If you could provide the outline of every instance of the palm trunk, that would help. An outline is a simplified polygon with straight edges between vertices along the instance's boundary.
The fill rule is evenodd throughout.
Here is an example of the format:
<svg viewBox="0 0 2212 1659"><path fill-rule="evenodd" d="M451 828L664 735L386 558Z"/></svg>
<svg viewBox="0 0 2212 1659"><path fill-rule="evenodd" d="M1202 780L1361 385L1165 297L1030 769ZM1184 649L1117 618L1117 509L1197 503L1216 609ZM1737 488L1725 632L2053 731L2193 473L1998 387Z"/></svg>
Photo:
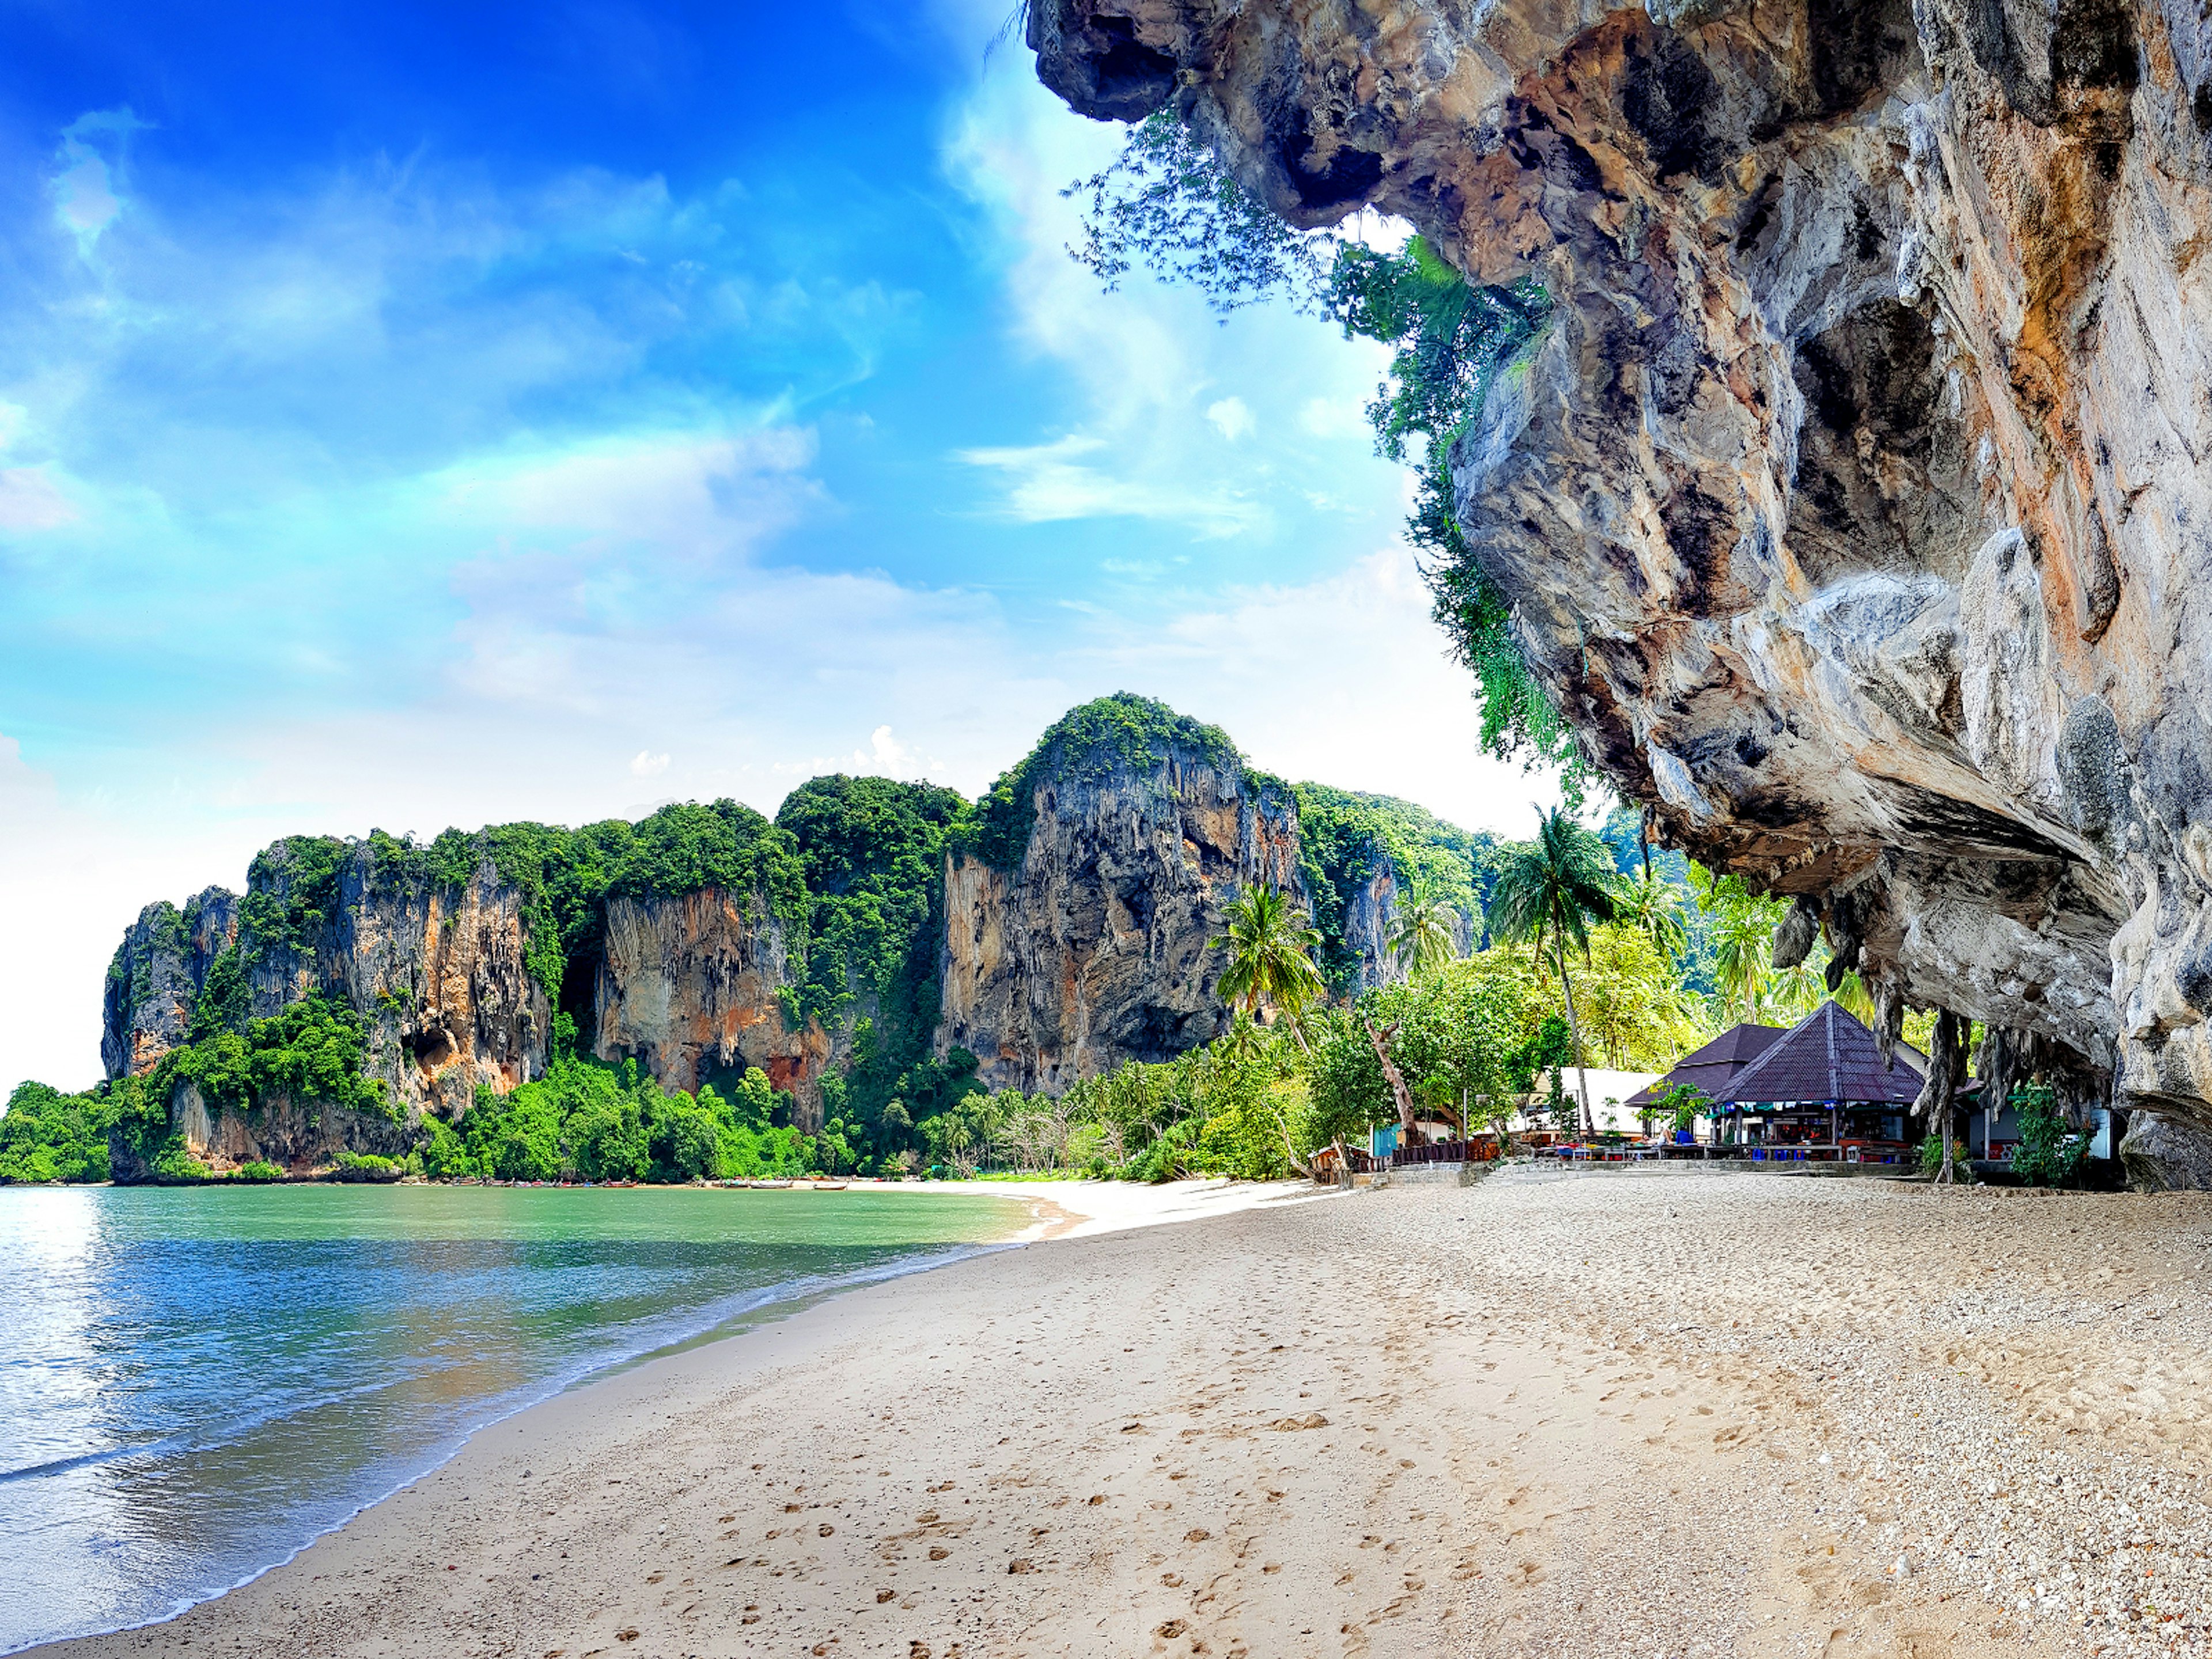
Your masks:
<svg viewBox="0 0 2212 1659"><path fill-rule="evenodd" d="M1563 993L1577 1071L1579 1101L1583 1133L1587 1139L1595 1134L1594 1118L1590 1106L1577 1018L1566 964L1563 937L1555 935L1556 952L1562 980Z"/></svg>

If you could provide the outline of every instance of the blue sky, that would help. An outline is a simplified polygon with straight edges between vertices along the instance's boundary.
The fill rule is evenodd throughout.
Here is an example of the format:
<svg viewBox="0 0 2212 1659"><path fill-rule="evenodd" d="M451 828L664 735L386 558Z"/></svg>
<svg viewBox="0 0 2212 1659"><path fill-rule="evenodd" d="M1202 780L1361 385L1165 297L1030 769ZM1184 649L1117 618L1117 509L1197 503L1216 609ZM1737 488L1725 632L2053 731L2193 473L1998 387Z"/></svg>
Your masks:
<svg viewBox="0 0 2212 1659"><path fill-rule="evenodd" d="M1220 722L1273 769L1410 795L1467 823L1523 825L1536 782L1475 757L1468 683L1448 665L1399 532L1407 481L1373 454L1360 416L1381 356L1277 307L1217 322L1194 297L1140 283L1108 296L1064 254L1074 221L1058 190L1114 154L1117 131L1075 118L1037 87L1019 43L985 55L1003 5L835 0L811 8L593 4L178 8L121 2L0 9L0 847L1 1076L94 1077L100 975L120 928L145 901L240 882L250 851L289 830L422 831L529 816L571 822L726 793L769 811L796 781L837 767L981 787L1072 702L1127 687Z"/></svg>

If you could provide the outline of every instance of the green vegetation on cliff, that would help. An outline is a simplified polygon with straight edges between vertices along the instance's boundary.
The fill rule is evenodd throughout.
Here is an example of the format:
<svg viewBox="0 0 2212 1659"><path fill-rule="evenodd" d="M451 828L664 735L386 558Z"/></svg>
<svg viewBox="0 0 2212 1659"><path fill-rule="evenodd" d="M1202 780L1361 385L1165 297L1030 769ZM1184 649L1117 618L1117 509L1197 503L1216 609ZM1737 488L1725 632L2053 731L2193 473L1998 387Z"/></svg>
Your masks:
<svg viewBox="0 0 2212 1659"><path fill-rule="evenodd" d="M1047 730L1026 757L999 778L951 831L951 846L1004 871L1018 868L1035 822L1036 790L1048 781L1097 785L1121 775L1146 775L1169 762L1180 759L1231 773L1244 767L1241 753L1222 729L1181 714L1161 702L1127 692L1118 692L1073 708ZM1263 786L1279 783L1264 774L1250 773Z"/></svg>
<svg viewBox="0 0 2212 1659"><path fill-rule="evenodd" d="M349 843L337 837L298 836L279 840L256 855L248 870L248 887L239 909L239 945L249 965L282 953L311 954L338 913L342 869L352 849Z"/></svg>
<svg viewBox="0 0 2212 1659"><path fill-rule="evenodd" d="M709 1086L694 1094L665 1091L632 1060L614 1066L570 1052L565 1019L562 1042L544 1078L501 1096L483 1088L457 1125L428 1119L419 1161L423 1172L435 1179L680 1182L698 1179L750 1178L800 1174L816 1166L815 1139L789 1127L790 1097L775 1092L763 1072L750 1068L726 1096Z"/></svg>
<svg viewBox="0 0 2212 1659"><path fill-rule="evenodd" d="M329 997L312 996L289 1005L273 1016L230 1026L210 1006L222 993L213 970L193 1024L193 1040L170 1051L151 1073L161 1092L179 1083L196 1086L210 1113L255 1110L278 1098L363 1114L389 1114L394 1106L385 1084L365 1078L366 1021L354 1009Z"/></svg>
<svg viewBox="0 0 2212 1659"><path fill-rule="evenodd" d="M1308 782L1296 785L1300 823L1301 872L1323 942L1317 963L1340 994L1351 986L1360 960L1345 936L1348 911L1357 891L1387 866L1407 890L1424 883L1445 903L1480 925L1499 842L1489 833L1465 831L1408 801Z"/></svg>

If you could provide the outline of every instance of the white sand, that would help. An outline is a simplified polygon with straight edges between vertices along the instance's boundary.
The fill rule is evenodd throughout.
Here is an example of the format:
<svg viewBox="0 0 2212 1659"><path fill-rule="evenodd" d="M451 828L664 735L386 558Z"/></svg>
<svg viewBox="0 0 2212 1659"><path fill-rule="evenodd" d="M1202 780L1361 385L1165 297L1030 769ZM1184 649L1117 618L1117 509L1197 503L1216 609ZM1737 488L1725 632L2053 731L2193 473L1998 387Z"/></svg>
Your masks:
<svg viewBox="0 0 2212 1659"><path fill-rule="evenodd" d="M1976 1194L1687 1170L1502 1175L1473 1189L1413 1186L1284 1203L1257 1188L1169 1192L1042 1182L1039 1200L1125 1231L1044 1242L839 1297L776 1325L668 1358L560 1398L480 1436L452 1463L253 1584L161 1627L66 1645L71 1659L153 1651L275 1655L887 1655L906 1659L1023 1655L1949 1655L2201 1651L2204 1528L2192 1509L2212 1419L2205 1337L2179 1298L2201 1267L2212 1203ZM1200 1217L1193 1226L1127 1226L1172 1212Z"/></svg>

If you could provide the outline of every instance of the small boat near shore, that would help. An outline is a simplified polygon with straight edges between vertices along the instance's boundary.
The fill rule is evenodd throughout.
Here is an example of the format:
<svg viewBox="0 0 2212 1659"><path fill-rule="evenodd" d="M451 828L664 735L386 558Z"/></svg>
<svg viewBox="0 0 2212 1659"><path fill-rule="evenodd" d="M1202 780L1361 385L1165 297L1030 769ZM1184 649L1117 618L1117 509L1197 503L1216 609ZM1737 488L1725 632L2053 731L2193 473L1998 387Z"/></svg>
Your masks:
<svg viewBox="0 0 2212 1659"><path fill-rule="evenodd" d="M817 1181L810 1183L815 1191L842 1190L847 1187L848 1183L842 1181L829 1182Z"/></svg>

